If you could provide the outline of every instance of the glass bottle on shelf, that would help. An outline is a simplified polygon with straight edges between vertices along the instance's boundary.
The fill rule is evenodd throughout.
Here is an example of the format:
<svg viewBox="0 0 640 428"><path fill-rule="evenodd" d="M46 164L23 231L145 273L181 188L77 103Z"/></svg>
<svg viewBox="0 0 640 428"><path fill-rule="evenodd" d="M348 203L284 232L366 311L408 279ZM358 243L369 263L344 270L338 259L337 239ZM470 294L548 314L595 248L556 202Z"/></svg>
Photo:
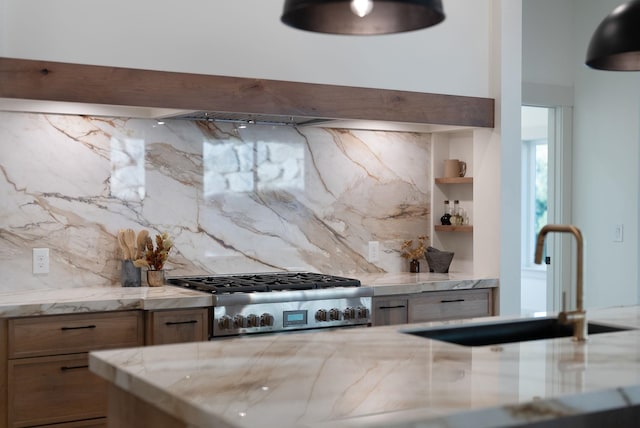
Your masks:
<svg viewBox="0 0 640 428"><path fill-rule="evenodd" d="M459 200L454 200L454 202L453 209L451 213L451 217L450 221L452 225L462 225L463 223L463 217L461 214L460 206L459 204Z"/></svg>
<svg viewBox="0 0 640 428"><path fill-rule="evenodd" d="M444 203L444 214L441 218L440 220L442 225L451 225L451 216L450 205L449 200L445 200Z"/></svg>

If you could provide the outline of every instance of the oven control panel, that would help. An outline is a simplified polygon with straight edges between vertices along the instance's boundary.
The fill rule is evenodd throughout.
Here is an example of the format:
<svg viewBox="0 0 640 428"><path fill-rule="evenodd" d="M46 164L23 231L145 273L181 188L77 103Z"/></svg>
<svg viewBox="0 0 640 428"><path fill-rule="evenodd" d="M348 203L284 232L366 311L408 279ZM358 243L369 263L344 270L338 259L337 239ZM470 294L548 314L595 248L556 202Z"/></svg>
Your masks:
<svg viewBox="0 0 640 428"><path fill-rule="evenodd" d="M254 304L214 307L212 325L213 337L230 336L257 333L282 332L294 330L346 327L360 325L369 325L371 321L371 297L359 297L324 300L295 302L262 303Z"/></svg>

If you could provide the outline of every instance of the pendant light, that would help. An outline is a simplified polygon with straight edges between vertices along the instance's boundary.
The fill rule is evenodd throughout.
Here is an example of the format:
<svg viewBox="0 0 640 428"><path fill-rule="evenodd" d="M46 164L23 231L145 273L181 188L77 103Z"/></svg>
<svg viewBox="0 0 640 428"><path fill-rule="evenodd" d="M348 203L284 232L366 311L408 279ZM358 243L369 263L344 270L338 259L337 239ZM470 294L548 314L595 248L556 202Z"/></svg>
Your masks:
<svg viewBox="0 0 640 428"><path fill-rule="evenodd" d="M586 64L590 67L603 70L632 71L640 71L640 0L633 0L617 7L600 23L593 35L588 48L586 59Z"/></svg>
<svg viewBox="0 0 640 428"><path fill-rule="evenodd" d="M286 0L281 18L282 22L292 27L314 32L349 35L371 35L397 33L421 29L435 25L443 21L445 17L441 0Z"/></svg>

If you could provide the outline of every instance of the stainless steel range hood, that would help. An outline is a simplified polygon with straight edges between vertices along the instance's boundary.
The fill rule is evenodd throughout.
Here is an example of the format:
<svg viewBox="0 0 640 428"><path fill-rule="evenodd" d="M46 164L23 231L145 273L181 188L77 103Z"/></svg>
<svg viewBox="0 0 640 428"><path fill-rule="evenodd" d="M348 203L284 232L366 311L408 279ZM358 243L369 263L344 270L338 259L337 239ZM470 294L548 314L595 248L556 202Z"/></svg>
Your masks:
<svg viewBox="0 0 640 428"><path fill-rule="evenodd" d="M143 119L205 121L221 123L233 123L251 125L260 125L333 128L340 129L369 130L401 132L420 132L424 133L469 128L462 126L401 122L318 118L299 116L269 115L261 114L230 112L184 110L161 108L154 108L55 101L32 100L0 98L0 111L40 113L45 114L64 114L106 117L122 117Z"/></svg>
<svg viewBox="0 0 640 428"><path fill-rule="evenodd" d="M262 125L329 128L402 132L418 132L423 133L471 128L463 126L418 123L366 120L359 120L320 118L297 116L271 115L231 112L205 111L194 111L173 113L155 118L197 121L205 121L223 123L233 123L249 125Z"/></svg>
<svg viewBox="0 0 640 428"><path fill-rule="evenodd" d="M195 121L209 121L213 122L247 124L277 125L290 126L303 126L316 125L329 122L336 122L335 120L329 119L314 118L295 116L269 115L232 112L202 111L192 111L168 116L164 119L177 119Z"/></svg>

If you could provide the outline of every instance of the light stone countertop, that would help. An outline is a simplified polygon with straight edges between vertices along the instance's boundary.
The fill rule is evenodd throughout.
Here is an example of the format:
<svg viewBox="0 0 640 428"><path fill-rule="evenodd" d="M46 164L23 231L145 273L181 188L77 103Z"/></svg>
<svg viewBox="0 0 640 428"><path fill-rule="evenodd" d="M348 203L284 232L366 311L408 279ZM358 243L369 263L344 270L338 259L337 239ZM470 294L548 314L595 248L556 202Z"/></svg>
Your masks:
<svg viewBox="0 0 640 428"><path fill-rule="evenodd" d="M467 324L497 322L496 318L380 327L347 329L311 333L275 335L206 342L91 352L90 369L125 390L196 427L242 427L265 426L292 427L479 427L516 426L542 420L640 404L640 330L591 335L585 344L564 338L475 347L460 346L403 333L444 324L458 326ZM640 328L640 306L588 310L588 319L621 326Z"/></svg>
<svg viewBox="0 0 640 428"><path fill-rule="evenodd" d="M457 273L436 273L422 272L420 273L404 273L362 274L353 276L360 280L363 286L368 287L374 287L374 296L382 296L398 294L407 294L436 291L459 290L477 288L496 288L499 284L499 279L487 277L478 277L471 274Z"/></svg>
<svg viewBox="0 0 640 428"><path fill-rule="evenodd" d="M142 287L100 286L78 288L12 291L0 293L0 317L12 317L92 312L140 309L150 310L201 307L212 306L212 296L208 294L173 286L151 287Z"/></svg>
<svg viewBox="0 0 640 428"><path fill-rule="evenodd" d="M192 290L166 285L162 287L123 287L113 286L62 288L52 288L37 290L17 290L0 292L0 317L12 317L42 315L139 309L152 310L212 306L211 295ZM344 275L360 279L364 287L374 287L374 295L387 295L430 291L487 287L497 287L498 279L475 279L472 275L456 274L402 273L400 274L380 274Z"/></svg>

